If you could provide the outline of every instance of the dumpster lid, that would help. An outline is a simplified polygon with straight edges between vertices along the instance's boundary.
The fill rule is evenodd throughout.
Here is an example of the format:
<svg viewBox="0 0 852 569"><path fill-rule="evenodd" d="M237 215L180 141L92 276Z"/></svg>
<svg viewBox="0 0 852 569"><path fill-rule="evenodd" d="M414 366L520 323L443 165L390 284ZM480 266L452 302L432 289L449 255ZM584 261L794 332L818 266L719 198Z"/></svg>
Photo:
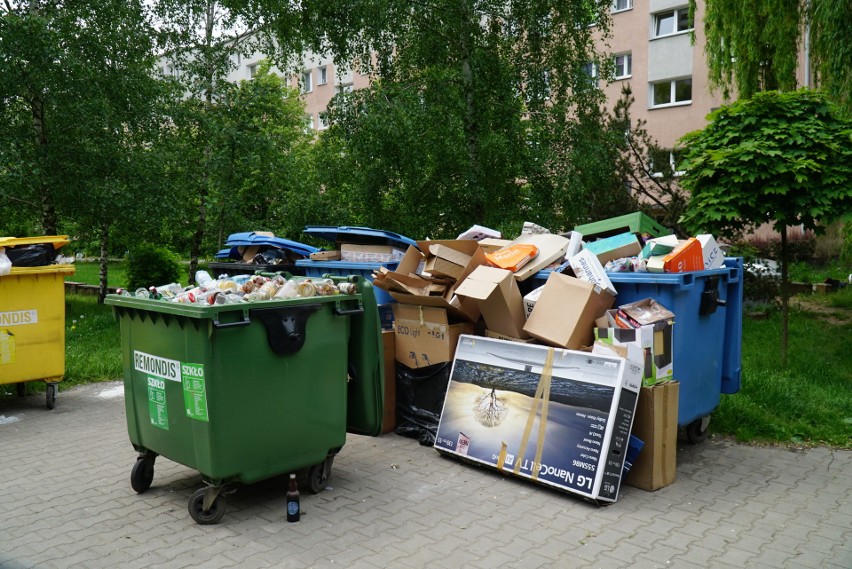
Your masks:
<svg viewBox="0 0 852 569"><path fill-rule="evenodd" d="M230 249L223 249L216 253L216 258L226 258L243 259L243 255L236 249L240 247L256 246L261 247L270 247L287 250L306 257L321 249L306 244L282 238L254 232L233 233L227 239L225 244L231 247Z"/></svg>
<svg viewBox="0 0 852 569"><path fill-rule="evenodd" d="M339 242L366 245L386 245L395 246L405 249L409 246L417 247L417 243L411 239L393 232L364 227L342 226L306 226L303 233L335 243Z"/></svg>
<svg viewBox="0 0 852 569"><path fill-rule="evenodd" d="M49 265L30 267L13 267L12 266L10 276L28 275L60 274L67 275L75 274L75 269L74 265L66 264L54 264Z"/></svg>
<svg viewBox="0 0 852 569"><path fill-rule="evenodd" d="M8 237L0 237L0 247L11 247L40 244L52 244L55 249L59 249L70 242L69 235L57 235L55 236L25 237L24 238Z"/></svg>

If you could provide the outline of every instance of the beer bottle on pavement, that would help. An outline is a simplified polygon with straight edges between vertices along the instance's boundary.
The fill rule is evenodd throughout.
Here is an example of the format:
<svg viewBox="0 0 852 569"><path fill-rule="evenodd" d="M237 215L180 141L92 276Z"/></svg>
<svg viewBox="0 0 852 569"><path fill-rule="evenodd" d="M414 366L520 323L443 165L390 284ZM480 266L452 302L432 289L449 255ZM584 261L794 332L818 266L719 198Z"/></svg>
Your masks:
<svg viewBox="0 0 852 569"><path fill-rule="evenodd" d="M288 491L286 496L287 502L287 522L298 522L300 518L300 504L299 493L295 474L291 473L290 475Z"/></svg>

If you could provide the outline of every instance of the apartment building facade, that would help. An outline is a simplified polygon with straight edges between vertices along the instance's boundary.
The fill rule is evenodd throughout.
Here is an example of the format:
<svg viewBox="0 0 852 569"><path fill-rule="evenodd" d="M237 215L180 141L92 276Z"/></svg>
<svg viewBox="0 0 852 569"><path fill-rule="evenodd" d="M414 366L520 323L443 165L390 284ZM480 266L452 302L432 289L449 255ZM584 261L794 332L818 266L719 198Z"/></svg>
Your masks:
<svg viewBox="0 0 852 569"><path fill-rule="evenodd" d="M682 135L706 126L706 115L724 102L720 93L711 91L705 55L705 39L702 25L705 1L699 0L694 21L689 18L688 0L612 0L612 34L607 41L599 40L598 50L614 57L614 74L607 83L598 78L611 108L619 98L623 87L628 83L636 100L630 111L634 120L645 120L647 131L662 148L674 148ZM325 112L332 98L339 92L369 87L371 77L349 68L339 69L330 57L309 53L302 58L301 72L290 78L291 85L300 89L306 104L306 127L318 131L328 128ZM265 55L260 52L250 56L232 55L233 69L227 78L232 81L252 78ZM806 67L803 60L800 69L800 84L808 85L802 71ZM166 62L161 66L167 74L171 69ZM282 74L280 70L273 68L273 72Z"/></svg>

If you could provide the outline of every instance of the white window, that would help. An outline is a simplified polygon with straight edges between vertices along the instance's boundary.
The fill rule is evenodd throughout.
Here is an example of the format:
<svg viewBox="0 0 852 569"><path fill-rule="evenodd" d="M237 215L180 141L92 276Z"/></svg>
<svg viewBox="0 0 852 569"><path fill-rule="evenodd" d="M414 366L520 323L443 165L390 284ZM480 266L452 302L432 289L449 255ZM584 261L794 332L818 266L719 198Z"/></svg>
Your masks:
<svg viewBox="0 0 852 569"><path fill-rule="evenodd" d="M323 112L322 112L318 114L319 130L320 128L320 130L328 128L328 118L327 113Z"/></svg>
<svg viewBox="0 0 852 569"><path fill-rule="evenodd" d="M311 114L306 114L304 120L304 132L309 132L314 129L313 117Z"/></svg>
<svg viewBox="0 0 852 569"><path fill-rule="evenodd" d="M687 31L692 29L692 23L689 18L689 11L688 7L684 7L673 10L658 13L654 15L654 24L653 37L657 37L669 35Z"/></svg>
<svg viewBox="0 0 852 569"><path fill-rule="evenodd" d="M346 93L351 93L353 89L353 87L352 83L348 83L344 84L341 84L336 87L336 92L337 94Z"/></svg>
<svg viewBox="0 0 852 569"><path fill-rule="evenodd" d="M612 6L612 11L617 12L632 9L633 7L633 0L614 0Z"/></svg>
<svg viewBox="0 0 852 569"><path fill-rule="evenodd" d="M249 78L253 78L257 75L258 69L258 65L259 64L255 63L253 64L247 65L248 74Z"/></svg>
<svg viewBox="0 0 852 569"><path fill-rule="evenodd" d="M625 79L632 76L632 53L627 53L625 54L620 54L615 56L615 79Z"/></svg>
<svg viewBox="0 0 852 569"><path fill-rule="evenodd" d="M680 79L656 83L651 84L651 93L652 107L657 107L671 105L679 105L691 103L692 95L692 82L691 78Z"/></svg>
<svg viewBox="0 0 852 569"><path fill-rule="evenodd" d="M300 86L303 93L309 93L313 91L312 73L311 69L302 73L300 82Z"/></svg>
<svg viewBox="0 0 852 569"><path fill-rule="evenodd" d="M588 88L596 88L598 84L597 80L598 76L598 67L596 63L591 62L583 65L583 72L588 78Z"/></svg>
<svg viewBox="0 0 852 569"><path fill-rule="evenodd" d="M328 80L327 71L327 67L323 66L318 69L319 73L318 85L322 85L326 84Z"/></svg>

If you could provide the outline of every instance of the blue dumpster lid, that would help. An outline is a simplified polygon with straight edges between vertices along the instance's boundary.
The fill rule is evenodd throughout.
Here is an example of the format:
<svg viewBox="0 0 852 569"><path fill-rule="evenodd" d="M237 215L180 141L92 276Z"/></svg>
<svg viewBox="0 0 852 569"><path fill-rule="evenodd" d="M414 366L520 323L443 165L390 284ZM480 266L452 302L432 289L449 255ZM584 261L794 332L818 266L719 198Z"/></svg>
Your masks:
<svg viewBox="0 0 852 569"><path fill-rule="evenodd" d="M339 242L368 245L368 244L397 246L404 249L408 246L417 247L417 243L411 239L393 232L363 227L343 226L306 226L304 230L305 234L320 238L334 243Z"/></svg>
<svg viewBox="0 0 852 569"><path fill-rule="evenodd" d="M274 236L260 235L254 232L243 232L230 234L225 244L231 247L230 249L223 249L216 253L216 258L230 258L241 259L242 255L237 250L238 247L252 246L262 246L288 250L306 257L315 252L320 251L320 249L309 245Z"/></svg>

